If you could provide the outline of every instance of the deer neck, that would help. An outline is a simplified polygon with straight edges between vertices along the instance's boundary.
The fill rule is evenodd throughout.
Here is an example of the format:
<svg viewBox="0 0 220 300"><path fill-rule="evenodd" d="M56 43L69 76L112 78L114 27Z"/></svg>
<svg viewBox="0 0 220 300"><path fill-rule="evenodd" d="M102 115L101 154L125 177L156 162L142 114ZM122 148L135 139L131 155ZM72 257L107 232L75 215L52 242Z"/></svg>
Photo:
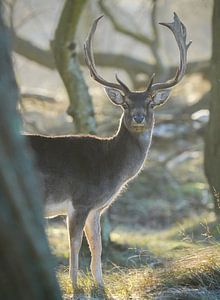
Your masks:
<svg viewBox="0 0 220 300"><path fill-rule="evenodd" d="M138 174L139 170L141 169L150 147L152 137L152 133L154 124L154 118L153 118L148 130L143 133L133 133L129 131L126 127L124 123L123 114L120 120L119 128L116 134L113 138L111 144L111 150L114 154L115 159L114 160L114 164L117 164L118 168L121 172L122 177L126 180L133 177Z"/></svg>

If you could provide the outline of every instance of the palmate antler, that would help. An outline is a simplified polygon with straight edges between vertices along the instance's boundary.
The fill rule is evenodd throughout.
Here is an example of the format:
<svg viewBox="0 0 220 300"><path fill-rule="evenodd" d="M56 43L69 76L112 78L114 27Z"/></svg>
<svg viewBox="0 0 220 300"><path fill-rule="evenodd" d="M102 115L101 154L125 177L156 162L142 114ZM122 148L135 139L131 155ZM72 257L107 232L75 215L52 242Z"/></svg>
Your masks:
<svg viewBox="0 0 220 300"><path fill-rule="evenodd" d="M153 83L153 81L155 74L152 75L147 85L147 89L144 92L148 93L163 89L167 89L172 87L176 85L183 77L185 73L186 69L187 61L187 51L189 47L192 42L186 43L186 28L184 24L180 20L176 13L174 13L174 21L171 23L158 23L169 28L172 32L177 42L180 54L180 62L176 74L174 78L164 83ZM90 73L94 80L107 87L115 88L121 91L126 94L131 92L127 86L119 79L116 74L116 79L118 83L109 82L102 78L97 72L94 60L92 48L92 39L94 35L97 25L99 21L103 16L98 17L93 23L89 34L84 46L85 55L86 63L90 71Z"/></svg>
<svg viewBox="0 0 220 300"><path fill-rule="evenodd" d="M151 88L149 88L153 91L170 88L176 85L183 77L186 71L187 61L187 51L192 42L191 40L187 45L186 40L186 36L187 34L185 25L182 23L176 13L174 13L174 21L171 23L158 23L160 24L167 27L171 30L174 35L175 39L176 39L180 54L180 62L176 74L174 78L164 83L158 83L152 84Z"/></svg>

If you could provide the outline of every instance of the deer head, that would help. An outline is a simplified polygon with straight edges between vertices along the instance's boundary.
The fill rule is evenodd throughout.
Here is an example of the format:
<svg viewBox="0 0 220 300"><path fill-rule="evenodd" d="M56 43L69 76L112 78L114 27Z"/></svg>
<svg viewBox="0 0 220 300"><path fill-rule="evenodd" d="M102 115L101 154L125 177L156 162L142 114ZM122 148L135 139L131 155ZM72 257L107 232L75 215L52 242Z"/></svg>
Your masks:
<svg viewBox="0 0 220 300"><path fill-rule="evenodd" d="M124 111L123 121L127 129L131 132L141 133L148 129L152 122L154 108L163 105L169 97L171 87L175 86L183 77L186 71L187 59L187 51L191 43L191 40L187 45L186 40L186 28L175 12L174 15L174 21L171 23L158 23L170 29L174 35L180 52L180 61L174 78L164 83L153 83L155 74L152 75L144 91L132 91L116 76L117 83L108 82L99 75L96 69L92 49L92 39L99 21L103 16L96 19L93 23L89 34L84 46L86 63L90 71L91 77L99 83L104 86L106 92L111 101L116 105L121 106Z"/></svg>

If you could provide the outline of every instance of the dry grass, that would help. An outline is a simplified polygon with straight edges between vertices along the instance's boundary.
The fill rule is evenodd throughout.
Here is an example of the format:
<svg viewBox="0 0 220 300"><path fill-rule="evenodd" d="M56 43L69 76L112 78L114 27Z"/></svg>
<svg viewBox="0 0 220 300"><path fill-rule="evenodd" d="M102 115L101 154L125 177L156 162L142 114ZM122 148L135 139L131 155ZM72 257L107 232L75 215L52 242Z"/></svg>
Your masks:
<svg viewBox="0 0 220 300"><path fill-rule="evenodd" d="M123 252L124 258L124 264L128 267L124 267L104 261L104 272L105 290L100 291L94 285L93 281L89 272L81 272L79 278L79 288L75 293L75 299L118 299L122 300L129 299L165 299L169 300L176 299L195 299L214 300L220 299L220 245L215 239L212 232L219 233L208 225L213 222L213 215L206 215L206 221L197 218L186 220L181 224L160 232L145 232L124 230L120 229L113 232L112 237L116 243L124 246L123 251L117 249L117 246L112 248L113 257L117 259ZM63 254L63 258L67 263L67 237L65 227L60 225L56 225L48 228L48 233L53 252L60 258ZM63 291L64 299L71 299L72 291L71 283L68 275L68 267L63 265L61 260L57 270L58 280ZM190 229L196 228L197 236L190 235ZM197 239L198 235L204 236L202 242ZM132 265L127 264L131 259L135 263ZM197 226L201 229L199 234ZM127 256L124 254L127 250Z"/></svg>
<svg viewBox="0 0 220 300"><path fill-rule="evenodd" d="M167 264L164 268L153 269L146 266L136 269L132 269L116 267L105 273L105 289L101 296L99 291L95 288L92 280L89 274L81 274L79 284L78 296L83 294L86 299L91 299L90 297L97 299L121 299L119 300L134 299L136 300L141 299L219 299L220 269L220 258L219 254L220 246L216 245L200 249L193 253ZM60 270L58 273L60 283L65 295L70 295L72 291L70 281L67 272Z"/></svg>

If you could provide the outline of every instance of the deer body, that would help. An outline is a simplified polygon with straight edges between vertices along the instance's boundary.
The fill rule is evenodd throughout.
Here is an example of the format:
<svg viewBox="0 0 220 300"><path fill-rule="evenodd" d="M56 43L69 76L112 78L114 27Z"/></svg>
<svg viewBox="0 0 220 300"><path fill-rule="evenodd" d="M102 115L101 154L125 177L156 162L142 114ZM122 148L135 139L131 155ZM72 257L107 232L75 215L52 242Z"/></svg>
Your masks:
<svg viewBox="0 0 220 300"><path fill-rule="evenodd" d="M149 150L154 123L154 108L165 103L170 93L170 88L178 83L184 75L186 68L187 49L191 43L186 44L186 28L175 13L173 23L160 23L169 28L175 36L180 53L180 64L174 78L164 83L153 83L154 73L150 79L145 91L132 91L116 76L117 83L108 82L99 75L96 68L92 52L92 40L99 18L94 21L84 46L86 62L92 76L96 81L104 86L106 92L112 103L122 108L123 112L118 131L114 137L104 139L92 136L72 136L58 137L28 136L30 144L36 155L39 170L41 174L45 196L45 211L49 217L61 214L66 214L68 223L70 250L70 275L74 287L77 283L78 256L84 230L91 252L91 270L96 283L101 286L103 285L101 262L101 251L100 216L116 197L124 185L139 173Z"/></svg>
<svg viewBox="0 0 220 300"><path fill-rule="evenodd" d="M36 155L38 167L42 177L43 186L45 197L45 208L48 209L48 217L52 213L52 208L60 207L67 215L68 202L70 202L75 211L79 207L86 210L99 209L103 209L110 204L114 197L123 186L132 178L137 175L142 166L149 148L151 140L153 125L152 120L149 129L150 130L138 135L132 135L121 123L117 134L111 138L103 139L93 136L71 136L49 137L34 135L29 135L28 137L30 144ZM56 215L56 208L53 213Z"/></svg>
<svg viewBox="0 0 220 300"><path fill-rule="evenodd" d="M101 246L100 223L100 216L105 209L114 201L117 195L125 184L135 176L140 171L150 146L154 121L153 116L149 120L149 129L142 133L136 134L130 133L124 125L123 116L122 116L117 134L111 138L103 139L93 136L72 136L50 137L35 135L28 135L30 145L36 156L38 168L42 178L43 188L45 196L45 213L46 217L53 217L59 215L67 215L69 223L75 223L69 226L71 257L70 265L72 266L71 275L74 285L77 283L78 254L82 239L82 233L87 221L87 231L96 232L96 249L93 255L94 265L91 265L92 272L98 284L103 285L101 273ZM86 233L91 252L95 240L92 234ZM74 225L74 233L71 234L71 229ZM77 247L73 247L75 242L78 243Z"/></svg>

